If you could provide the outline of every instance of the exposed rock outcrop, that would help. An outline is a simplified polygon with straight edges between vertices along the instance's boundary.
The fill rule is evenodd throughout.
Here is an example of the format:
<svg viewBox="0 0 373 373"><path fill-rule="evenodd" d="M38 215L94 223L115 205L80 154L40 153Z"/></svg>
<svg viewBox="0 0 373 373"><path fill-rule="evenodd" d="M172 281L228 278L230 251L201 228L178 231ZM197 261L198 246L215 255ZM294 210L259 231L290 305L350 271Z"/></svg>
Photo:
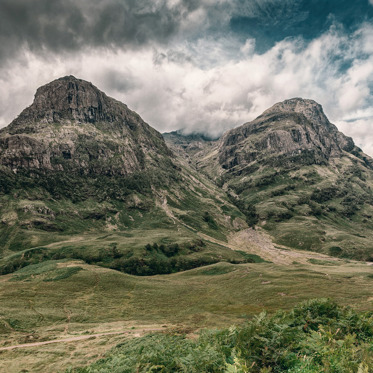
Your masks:
<svg viewBox="0 0 373 373"><path fill-rule="evenodd" d="M144 122L139 115L132 111L124 104L108 96L90 83L68 75L41 87L37 90L33 104L27 108L7 127L0 131L0 164L9 168L14 172L24 169L30 170L35 169L41 172L50 171L74 171L88 175L126 175L170 162L170 152L160 134Z"/></svg>
<svg viewBox="0 0 373 373"><path fill-rule="evenodd" d="M219 163L226 169L256 161L276 165L279 159L282 167L296 162L299 166L309 164L326 164L332 158L340 157L345 152L363 156L362 152L355 145L352 139L339 132L336 126L330 123L319 104L312 100L294 98L274 105L253 121L227 132L223 137L221 141ZM371 166L369 158L365 156L367 165Z"/></svg>

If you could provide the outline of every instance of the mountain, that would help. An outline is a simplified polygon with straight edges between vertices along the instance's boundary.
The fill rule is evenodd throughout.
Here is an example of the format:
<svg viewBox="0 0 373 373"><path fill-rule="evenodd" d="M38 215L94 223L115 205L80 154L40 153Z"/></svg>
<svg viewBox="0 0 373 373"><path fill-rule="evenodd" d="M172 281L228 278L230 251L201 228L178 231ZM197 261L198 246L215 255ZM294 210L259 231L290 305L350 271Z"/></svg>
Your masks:
<svg viewBox="0 0 373 373"><path fill-rule="evenodd" d="M155 367L197 371L252 367L254 371L269 370L279 361L285 371L309 365L310 360L296 359L300 352L283 354L284 340L297 329L302 346L307 335L315 342L321 317L327 326L334 325L335 366L340 367L340 326L344 325L347 343L352 346L343 356L353 356L342 365L364 370L368 366L358 357L369 350L369 339L372 335L371 313L358 315L325 299L309 301L279 317L284 323L262 313L288 309L303 301L316 298L329 298L362 311L373 309L372 266L351 259L372 259L372 161L327 120L320 105L310 100L292 99L276 105L251 122L232 130L215 140L196 134L186 135L181 132L164 134L165 139L125 105L109 97L88 82L68 76L38 88L33 104L0 133L0 336L0 371L115 371L123 367L150 370ZM250 355L248 360L234 348L234 340L243 341L242 352ZM324 343L318 350L330 345L330 332L327 328ZM196 331L212 327L196 341ZM329 349L322 362L331 367ZM351 345L351 332L361 337ZM180 345L184 350L187 359L180 359ZM247 347L255 339L256 351ZM251 325L246 322L260 312ZM315 364L315 371L322 371L321 364Z"/></svg>
<svg viewBox="0 0 373 373"><path fill-rule="evenodd" d="M34 189L36 184L46 182L43 176L47 176L47 184L42 186L54 195L66 195L76 199L85 198L93 193L101 198L119 197L125 194L125 188L132 189L134 183L143 179L144 173L162 181L173 179L171 153L159 133L148 125L135 113L125 105L107 96L90 83L69 76L54 81L38 89L33 104L27 108L7 127L0 131L0 162L3 174L1 185L2 190L7 191L18 187L20 182L27 183L30 179L30 188ZM106 177L110 179L111 188L104 188L101 184ZM78 187L71 188L71 180L64 180L75 176L74 182ZM150 185L138 185L134 188L146 188ZM92 186L91 190L86 188L87 184ZM126 176L120 179L112 176ZM96 176L100 176L101 180L97 181Z"/></svg>
<svg viewBox="0 0 373 373"><path fill-rule="evenodd" d="M168 147L175 153L182 157L182 158L187 159L189 163L193 160L194 156L207 148L213 147L218 139L211 138L205 135L196 133L189 134L187 135L180 131L175 131L171 132L165 133L162 134Z"/></svg>
<svg viewBox="0 0 373 373"><path fill-rule="evenodd" d="M100 262L105 261L105 256L97 253L106 249L112 253L112 247L117 247L113 260L122 258L124 252L131 257L133 245L124 237L118 237L114 240L92 244L92 238L123 232L127 235L141 235L148 240L136 246L157 243L164 239L165 244L179 242L187 247L193 246L200 238L196 232L204 232L222 239L230 232L245 223L240 212L216 186L178 159L167 146L161 134L147 124L124 104L108 96L90 83L70 76L56 80L38 89L32 105L27 108L7 127L0 131L0 245L0 254L4 257L19 252L7 270L30 263L24 260L24 251L69 240L81 241L77 250L72 248L63 253L53 245L53 257L76 257ZM44 254L35 254L37 262L51 257L49 245ZM200 256L210 247L201 241ZM167 254L155 252L151 255L167 260ZM140 251L141 255L147 255L145 251Z"/></svg>
<svg viewBox="0 0 373 373"><path fill-rule="evenodd" d="M162 168L164 162L168 162L171 154L159 133L144 122L139 115L132 111L125 105L107 96L90 83L69 76L54 81L38 89L32 105L24 110L11 124L0 132L1 138L0 163L16 172L27 170L37 170L42 173L51 172L76 172L86 175L130 175L142 170L149 170L153 168Z"/></svg>
<svg viewBox="0 0 373 373"><path fill-rule="evenodd" d="M210 149L202 149L195 157L196 166L202 172L206 174L228 193L231 199L246 215L249 224L263 227L272 235L276 242L293 248L320 251L330 254L349 258L373 260L373 191L373 160L356 147L352 139L342 134L326 117L321 106L313 100L294 98L274 105L253 121L229 131Z"/></svg>
<svg viewBox="0 0 373 373"><path fill-rule="evenodd" d="M264 163L270 166L279 166L293 169L293 164L300 166L312 164L327 165L333 160L350 154L355 158L360 158L367 167L373 170L373 164L371 159L363 154L354 144L353 140L339 132L335 126L331 124L325 115L321 106L314 101L296 98L276 104L252 122L248 123L225 134L219 157L219 162L223 168L230 169L254 162Z"/></svg>

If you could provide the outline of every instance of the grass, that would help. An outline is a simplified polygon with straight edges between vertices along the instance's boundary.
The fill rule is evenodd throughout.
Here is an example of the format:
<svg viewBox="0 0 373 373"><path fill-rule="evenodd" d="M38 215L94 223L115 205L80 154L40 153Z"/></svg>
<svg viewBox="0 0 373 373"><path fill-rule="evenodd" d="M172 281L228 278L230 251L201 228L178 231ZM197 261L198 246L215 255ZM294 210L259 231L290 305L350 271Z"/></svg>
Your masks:
<svg viewBox="0 0 373 373"><path fill-rule="evenodd" d="M235 268L231 266L219 265L221 266L215 266L205 269L201 270L199 273L200 275L209 276L217 276L226 274L231 272L235 270Z"/></svg>
<svg viewBox="0 0 373 373"><path fill-rule="evenodd" d="M332 266L336 266L340 265L340 263L335 261L321 260L312 258L307 261L311 263L312 264L321 265Z"/></svg>
<svg viewBox="0 0 373 373"><path fill-rule="evenodd" d="M11 273L21 268L52 260L75 259L80 259L89 264L95 264L127 273L137 275L151 275L177 272L219 262L242 263L263 261L259 256L239 251L232 250L226 246L200 238L196 233L180 225L178 230L161 229L133 230L103 234L90 234L74 237L67 241L29 249L17 252L0 259L0 270L2 274Z"/></svg>
<svg viewBox="0 0 373 373"><path fill-rule="evenodd" d="M110 269L88 264L78 260L65 259L48 261L25 267L13 273L0 277L0 337L2 345L25 343L25 336L32 336L34 341L58 338L95 331L99 328L113 329L113 325L129 328L144 325L166 326L183 330L194 330L202 328L222 328L241 323L262 311L273 313L279 309L289 309L301 301L314 298L327 297L335 300L342 305L352 305L358 310L372 310L373 297L371 268L364 263L339 261L339 265L331 266L328 259L314 261L313 265L301 264L282 265L266 262L231 264L223 262L178 273L145 277L133 276ZM52 363L55 371L65 370L72 360L75 365L86 364L99 357L112 346L114 339L102 339L102 346L95 340L83 342L83 350L92 351L83 356L78 352L77 345L51 346L37 349L2 352L2 359L13 367L9 372L17 372L21 369L44 372L51 371L47 361ZM125 239L130 246L136 239L136 233L128 234L114 233L93 237L85 243L87 249L99 243L118 243ZM166 232L158 231L157 242L169 242ZM139 237L141 246L151 236ZM179 237L182 244L182 233L176 231L175 238ZM17 367L9 363L17 358ZM52 244L57 248L64 244Z"/></svg>
<svg viewBox="0 0 373 373"><path fill-rule="evenodd" d="M65 308L71 311L71 323L79 324L109 322L123 320L135 320L141 323L180 323L194 328L222 326L239 321L242 314L249 315L265 310L272 312L279 308L288 308L302 300L318 297L330 297L345 305L353 304L360 309L370 309L373 295L368 267L362 265L350 264L333 267L326 265L316 265L309 267L304 265L280 266L268 263L231 264L221 263L176 274L147 277L132 276L108 269L88 265L78 261L57 263L58 268L77 268L69 271L70 277L58 278L56 269L51 269L51 263L45 263L45 272L39 267L35 267L35 275L21 279L22 271L2 277L0 284L1 296L1 320L16 325L14 329L20 333L57 324L64 324L66 319ZM5 335L12 332L3 325L2 331ZM56 281L43 281L51 277ZM40 313L44 317L40 321ZM29 307L31 301L33 306Z"/></svg>
<svg viewBox="0 0 373 373"><path fill-rule="evenodd" d="M73 266L75 267L65 268L60 268L56 269L53 273L49 274L45 279L44 277L44 281L48 282L53 281L58 281L69 278L77 273L82 270L82 268L78 266Z"/></svg>
<svg viewBox="0 0 373 373"><path fill-rule="evenodd" d="M250 262L255 263L262 263L266 261L258 255L252 254L239 250L237 250L242 256Z"/></svg>

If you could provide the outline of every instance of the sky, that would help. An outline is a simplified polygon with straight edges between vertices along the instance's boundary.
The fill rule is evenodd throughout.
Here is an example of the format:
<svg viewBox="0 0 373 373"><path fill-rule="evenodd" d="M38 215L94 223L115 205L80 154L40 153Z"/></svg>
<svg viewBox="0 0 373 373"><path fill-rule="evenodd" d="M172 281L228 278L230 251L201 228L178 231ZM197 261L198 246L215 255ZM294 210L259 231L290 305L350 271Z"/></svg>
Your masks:
<svg viewBox="0 0 373 373"><path fill-rule="evenodd" d="M187 133L198 132L214 137L253 119L275 103L294 97L311 98L322 105L328 118L368 154L373 156L373 0L105 0L0 0L0 127L6 126L26 107L32 103L35 92L38 87L62 76L71 75L90 81L107 94L125 103L153 127L162 132L180 129Z"/></svg>

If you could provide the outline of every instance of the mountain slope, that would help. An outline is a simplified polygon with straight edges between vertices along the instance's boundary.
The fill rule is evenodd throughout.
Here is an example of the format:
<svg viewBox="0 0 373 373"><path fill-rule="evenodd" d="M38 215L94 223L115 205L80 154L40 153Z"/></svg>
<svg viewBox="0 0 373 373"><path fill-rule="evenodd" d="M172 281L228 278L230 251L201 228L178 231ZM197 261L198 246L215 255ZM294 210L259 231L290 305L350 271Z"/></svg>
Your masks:
<svg viewBox="0 0 373 373"><path fill-rule="evenodd" d="M339 132L335 126L329 122L320 105L313 101L296 98L275 105L253 121L227 132L212 150L198 153L197 168L205 173L230 194L231 198L247 216L250 225L258 224L268 230L278 243L300 249L310 249L345 257L369 260L373 259L373 191L373 164L372 159L355 146L353 140Z"/></svg>

